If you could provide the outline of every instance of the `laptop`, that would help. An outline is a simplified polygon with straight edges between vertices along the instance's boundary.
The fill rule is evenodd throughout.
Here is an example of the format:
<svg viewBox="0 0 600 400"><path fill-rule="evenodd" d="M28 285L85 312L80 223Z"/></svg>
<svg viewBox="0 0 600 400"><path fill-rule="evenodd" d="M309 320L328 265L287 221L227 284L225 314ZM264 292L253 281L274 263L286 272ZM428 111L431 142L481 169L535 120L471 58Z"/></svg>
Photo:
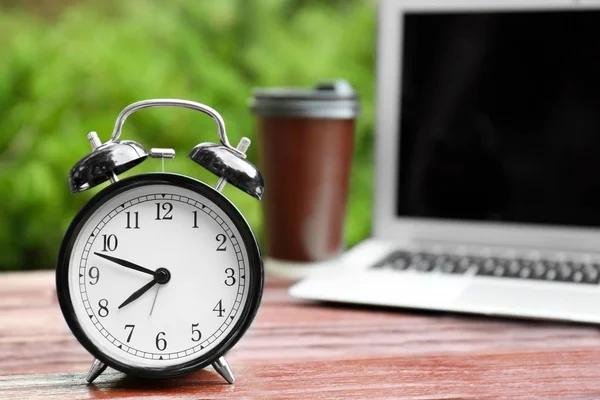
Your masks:
<svg viewBox="0 0 600 400"><path fill-rule="evenodd" d="M316 269L310 276L290 288L291 295L300 299L505 316L600 323L600 57L600 1L546 0L445 0L381 0L379 5L375 169L375 194L372 237L349 250L328 267Z"/></svg>

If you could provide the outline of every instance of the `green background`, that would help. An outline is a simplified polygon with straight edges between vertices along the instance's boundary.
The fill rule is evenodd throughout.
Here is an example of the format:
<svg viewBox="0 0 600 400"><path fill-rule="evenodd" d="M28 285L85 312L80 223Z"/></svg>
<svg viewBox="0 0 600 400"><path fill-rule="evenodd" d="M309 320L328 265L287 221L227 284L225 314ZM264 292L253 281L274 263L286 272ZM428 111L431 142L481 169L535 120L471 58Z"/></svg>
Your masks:
<svg viewBox="0 0 600 400"><path fill-rule="evenodd" d="M72 165L90 151L85 134L96 130L104 142L108 139L118 113L129 103L148 98L165 97L189 99L210 105L223 115L231 143L236 144L241 136L254 137L254 119L246 107L253 86L311 86L322 80L340 78L348 80L361 96L362 110L357 129L346 230L346 245L352 245L370 233L372 186L372 150L376 9L375 1L211 0L43 1L3 0L0 6L0 270L17 270L53 268L61 239L74 215L88 199L106 185L75 195L68 192L67 177ZM214 123L209 118L189 110L153 109L137 113L127 120L122 138L138 141L146 147L173 147L179 152L176 159L166 161L165 170L189 175L213 184L218 180L184 156L196 143L217 140ZM262 235L260 202L228 186L224 192L242 210L260 239ZM149 160L124 175L161 170L160 160ZM256 162L256 145L249 150L249 160Z"/></svg>

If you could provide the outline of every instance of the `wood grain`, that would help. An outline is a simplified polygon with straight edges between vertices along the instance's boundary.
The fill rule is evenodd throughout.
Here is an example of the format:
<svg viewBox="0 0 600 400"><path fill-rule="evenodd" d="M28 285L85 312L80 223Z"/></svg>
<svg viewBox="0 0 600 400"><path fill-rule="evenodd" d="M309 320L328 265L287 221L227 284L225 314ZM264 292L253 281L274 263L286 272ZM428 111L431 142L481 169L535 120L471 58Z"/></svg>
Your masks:
<svg viewBox="0 0 600 400"><path fill-rule="evenodd" d="M287 282L278 280L268 280L259 315L249 332L227 356L237 378L236 385L228 385L210 368L183 378L158 381L136 380L115 371L107 371L92 385L85 385L84 378L92 359L72 336L62 318L55 296L52 272L0 274L0 398L36 399L138 398L215 399L285 398L326 399L402 398L417 399L499 399L527 398L600 399L600 380L595 378L600 365L600 334L597 327L544 322L518 321L442 314L319 305L295 301L286 295Z"/></svg>

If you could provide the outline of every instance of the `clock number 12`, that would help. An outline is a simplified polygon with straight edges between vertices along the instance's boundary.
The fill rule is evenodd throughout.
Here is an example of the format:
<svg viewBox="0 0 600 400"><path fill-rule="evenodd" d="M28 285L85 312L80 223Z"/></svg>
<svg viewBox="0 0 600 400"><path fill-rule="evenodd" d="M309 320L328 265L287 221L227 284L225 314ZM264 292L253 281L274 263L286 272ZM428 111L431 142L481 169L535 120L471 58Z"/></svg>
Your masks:
<svg viewBox="0 0 600 400"><path fill-rule="evenodd" d="M156 205L156 216L155 220L172 220L173 218L171 214L173 210L173 206L172 203L168 202L162 203L163 204L157 202ZM163 212L165 213L161 213L161 207Z"/></svg>

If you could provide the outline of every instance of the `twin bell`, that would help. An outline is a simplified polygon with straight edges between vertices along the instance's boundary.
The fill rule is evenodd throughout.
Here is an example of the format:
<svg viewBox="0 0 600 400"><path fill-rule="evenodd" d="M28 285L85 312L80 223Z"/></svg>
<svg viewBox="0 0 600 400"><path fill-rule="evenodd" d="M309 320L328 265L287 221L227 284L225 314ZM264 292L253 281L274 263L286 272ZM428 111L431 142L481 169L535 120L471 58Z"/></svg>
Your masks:
<svg viewBox="0 0 600 400"><path fill-rule="evenodd" d="M195 146L188 154L189 158L214 174L221 178L217 187L227 182L257 199L261 200L264 190L264 179L256 167L246 159L245 153L250 144L250 140L244 136L237 147L231 147L226 134L224 121L217 111L203 104L185 100L173 99L152 99L134 103L128 106L119 114L110 140L105 143L101 142L96 132L89 132L88 139L93 151L77 162L71 170L69 177L69 185L72 193L82 192L109 180L113 182L119 181L117 176L136 166L148 158L172 158L176 155L173 149L151 149L149 153L141 144L128 140L120 140L123 125L127 117L133 113L142 109L157 107L173 107L186 108L199 111L211 117L216 123L220 143L201 143Z"/></svg>

